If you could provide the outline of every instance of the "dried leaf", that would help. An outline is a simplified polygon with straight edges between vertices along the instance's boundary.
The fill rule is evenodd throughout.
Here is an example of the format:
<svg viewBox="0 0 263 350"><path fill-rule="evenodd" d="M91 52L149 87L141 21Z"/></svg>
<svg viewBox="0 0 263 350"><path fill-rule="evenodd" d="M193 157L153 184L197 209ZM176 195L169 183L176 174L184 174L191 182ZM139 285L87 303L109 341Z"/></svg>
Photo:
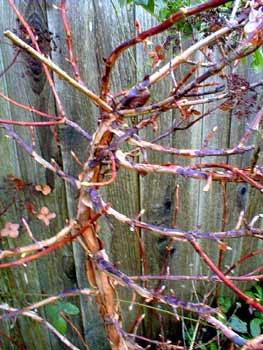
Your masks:
<svg viewBox="0 0 263 350"><path fill-rule="evenodd" d="M19 230L18 232L19 226L19 224L15 224L10 222L8 222L4 225L6 226L0 231L0 236L3 237L17 238L19 235Z"/></svg>
<svg viewBox="0 0 263 350"><path fill-rule="evenodd" d="M193 115L200 116L201 114L201 112L197 110L193 109L192 108L191 112Z"/></svg>
<svg viewBox="0 0 263 350"><path fill-rule="evenodd" d="M46 226L49 226L50 222L50 220L54 219L56 216L56 214L54 213L50 213L48 208L44 206L45 207L42 207L37 215L37 218L45 223Z"/></svg>
<svg viewBox="0 0 263 350"><path fill-rule="evenodd" d="M224 242L221 242L218 246L218 250L222 251L226 251L231 250L233 249Z"/></svg>
<svg viewBox="0 0 263 350"><path fill-rule="evenodd" d="M157 45L153 51L151 51L148 53L149 57L153 60L152 65L153 68L157 66L158 66L161 61L165 60L165 51L163 46L161 45Z"/></svg>
<svg viewBox="0 0 263 350"><path fill-rule="evenodd" d="M36 191L40 192L44 195L46 196L47 195L51 192L51 190L50 186L46 185L36 185L35 188Z"/></svg>
<svg viewBox="0 0 263 350"><path fill-rule="evenodd" d="M234 106L234 102L231 98L229 99L228 99L223 103L219 106L219 109L225 111L227 111L233 108Z"/></svg>
<svg viewBox="0 0 263 350"><path fill-rule="evenodd" d="M230 74L226 76L228 89L230 97L222 104L219 106L220 110L226 111L234 109L233 115L239 118L248 117L250 114L255 112L257 96L257 94L254 90L250 88L249 82L245 79L236 74Z"/></svg>
<svg viewBox="0 0 263 350"><path fill-rule="evenodd" d="M33 204L31 203L33 202L27 201L26 201L24 205L24 207L28 210L30 214L35 215L36 213L36 211Z"/></svg>
<svg viewBox="0 0 263 350"><path fill-rule="evenodd" d="M14 183L15 186L17 191L20 191L24 189L25 185L24 181L12 175L9 175L8 177L10 181Z"/></svg>

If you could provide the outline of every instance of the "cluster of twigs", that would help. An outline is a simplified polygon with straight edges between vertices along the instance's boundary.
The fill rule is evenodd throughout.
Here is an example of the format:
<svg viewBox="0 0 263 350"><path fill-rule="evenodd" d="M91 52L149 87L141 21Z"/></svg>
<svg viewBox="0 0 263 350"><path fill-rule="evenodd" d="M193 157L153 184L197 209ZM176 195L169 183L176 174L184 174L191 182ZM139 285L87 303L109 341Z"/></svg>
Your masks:
<svg viewBox="0 0 263 350"><path fill-rule="evenodd" d="M262 278L262 266L252 273L242 276L228 276L236 265L244 262L256 254L261 254L262 250L243 257L225 271L221 271L205 252L197 240L202 239L218 241L226 238L251 237L262 239L263 230L255 226L261 215L256 216L242 228L242 216L236 228L223 232L184 231L174 227L157 226L143 221L139 218L131 218L116 210L101 197L99 189L114 182L121 167L144 175L150 173L170 174L205 181L207 192L214 181L238 183L243 182L263 193L263 170L255 161L251 167L245 169L224 163L198 163L199 157L239 155L249 152L254 149L254 145L247 145L251 135L259 129L263 113L263 108L256 111L237 144L227 149L211 149L206 145L199 149L180 149L162 146L156 142L178 130L188 129L211 114L228 107L229 101L239 97L234 95L235 83L243 91L234 72L241 59L249 55L263 44L263 23L261 15L253 30L244 35L244 28L249 20L251 11L261 11L263 6L261 1L249 1L247 7L238 12L240 1L233 2L233 8L230 18L213 31L177 55L127 91L119 92L114 99L110 89L111 71L121 54L130 47L145 42L150 37L163 32L179 21L215 8L226 3L226 0L211 0L189 8L183 8L160 24L143 32L139 31L135 37L118 45L105 61L99 96L93 93L85 84L81 78L74 52L70 28L66 13L65 0L61 0L59 8L66 35L66 40L70 62L74 75L74 79L44 55L39 46L37 37L12 0L8 0L30 41L26 42L10 31L3 33L17 46L18 54L24 50L35 59L41 62L48 82L55 97L58 115L50 115L17 102L1 93L0 97L27 111L41 116L48 121L31 122L0 120L1 126L9 137L13 139L36 162L71 184L79 194L77 218L51 238L23 247L1 251L0 258L18 257L18 259L0 264L1 269L22 264L40 257L77 238L86 251L86 273L92 289L66 292L19 310L2 306L0 310L7 311L0 320L23 315L42 323L58 336L70 349L78 349L55 330L52 326L35 314L32 310L63 297L74 294L94 295L105 326L106 333L112 349L138 349L142 347L135 342L135 334L128 334L122 327L119 307L116 301L114 281L131 290L142 298L146 304L154 300L167 305L176 313L177 308L195 313L201 318L218 329L237 346L241 346L245 349L261 345L262 337L249 342L221 322L217 317L217 310L205 304L182 301L173 296L140 285L138 280L182 280L186 279L222 282L251 307L263 312L263 306L249 297L235 285L234 281L258 280ZM127 276L109 261L104 244L100 238L98 219L110 215L123 224L128 225L135 230L141 229L190 244L205 263L213 271L213 276L174 276L170 275L146 276ZM78 179L42 157L12 129L11 125L38 127L58 126L65 124L73 128L87 139L89 146L89 153ZM92 136L67 116L51 75L51 70L99 107L97 131ZM170 110L178 110L182 118L170 130L151 141L143 140L139 135L139 131L155 123L162 113ZM139 162L137 155L152 151L197 159L196 165L184 166L176 164L151 164L142 157ZM151 93L151 88L169 74L175 85L168 95L158 102L148 103ZM220 53L217 61L192 62L194 55L212 46L219 47ZM232 73L227 77L232 82L220 88L215 84L209 84L208 79L213 76L222 75L225 67L231 67ZM187 63L191 64L191 70L181 81L175 82L173 73L180 65ZM191 115L195 105L208 105L212 102L217 103L215 107L209 109L193 119ZM123 119L142 115L142 119L131 127L123 126ZM105 165L111 168L110 179L103 177ZM243 81L246 90L259 88L262 84L246 85ZM127 142L134 147L126 152L120 147ZM197 69L201 64L204 68L203 73L197 74Z"/></svg>

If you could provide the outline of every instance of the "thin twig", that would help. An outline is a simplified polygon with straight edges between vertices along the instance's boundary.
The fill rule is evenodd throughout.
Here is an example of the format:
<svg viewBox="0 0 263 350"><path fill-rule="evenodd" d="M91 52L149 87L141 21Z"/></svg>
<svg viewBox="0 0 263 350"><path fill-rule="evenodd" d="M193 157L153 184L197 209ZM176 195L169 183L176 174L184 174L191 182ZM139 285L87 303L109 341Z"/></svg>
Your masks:
<svg viewBox="0 0 263 350"><path fill-rule="evenodd" d="M7 133L10 138L14 139L16 143L38 163L45 168L48 169L64 179L65 181L69 182L75 187L79 187L79 180L75 179L72 175L68 175L60 169L57 168L47 161L34 151L33 147L32 147L25 143L25 141L15 132L7 125L3 124L0 127L2 127Z"/></svg>
<svg viewBox="0 0 263 350"><path fill-rule="evenodd" d="M70 318L65 315L65 313L61 312L60 311L60 316L68 323L73 331L77 336L78 337L85 348L86 350L90 350L90 348L86 342L85 341L83 337L80 332L70 319Z"/></svg>
<svg viewBox="0 0 263 350"><path fill-rule="evenodd" d="M63 240L53 244L47 248L28 256L21 258L21 259L5 263L0 264L0 269L5 269L7 268L19 266L31 261L35 260L41 257L46 255L55 250L68 243L73 241L83 233L84 229L80 229L78 232L73 235L69 237L63 238Z"/></svg>
<svg viewBox="0 0 263 350"><path fill-rule="evenodd" d="M42 54L38 44L37 39L34 34L30 26L18 9L15 5L14 1L12 0L8 0L9 3L16 15L19 20L27 32L38 54ZM45 64L42 63L43 69L45 73L48 83L51 89L55 99L60 116L64 118L65 114L63 106L58 94L53 80L50 73L47 68ZM32 49L35 51L33 48Z"/></svg>
<svg viewBox="0 0 263 350"><path fill-rule="evenodd" d="M207 275L143 275L141 276L130 276L128 277L132 280L149 281L182 281L201 281L215 283L215 282L224 283L218 276L214 275L209 276ZM233 281L243 282L247 283L249 281L260 281L263 279L263 275L251 275L233 276L229 276L228 274L227 278ZM224 274L226 275L225 271Z"/></svg>
<svg viewBox="0 0 263 350"><path fill-rule="evenodd" d="M62 118L60 117L43 112L38 110L33 107L25 105L14 100L9 97L6 96L0 92L0 97L16 106L29 112L32 113L45 117L49 119L59 120Z"/></svg>
<svg viewBox="0 0 263 350"><path fill-rule="evenodd" d="M84 289L74 289L67 291L65 291L56 295L47 298L35 303L25 307L8 313L0 317L0 321L6 320L12 318L17 317L27 311L34 310L44 306L55 302L63 298L74 296L82 295L89 296L96 295L96 291L86 288L82 288Z"/></svg>
<svg viewBox="0 0 263 350"><path fill-rule="evenodd" d="M48 247L52 246L52 245L61 241L68 235L69 235L71 231L77 227L77 225L76 221L72 221L69 225L65 226L62 230L52 237L45 240L35 242L34 244L28 245L23 247L10 248L5 250L1 250L0 253L0 259L21 255L23 254L24 255L32 253L35 251L46 249Z"/></svg>
<svg viewBox="0 0 263 350"><path fill-rule="evenodd" d="M69 57L68 61L69 61L73 69L76 81L78 81L80 84L85 85L84 84L80 77L80 72L73 51L73 45L71 31L70 27L66 13L66 9L65 4L66 4L66 0L61 0L60 6L59 8L61 12L61 16L66 36L66 42L68 49Z"/></svg>
<svg viewBox="0 0 263 350"><path fill-rule="evenodd" d="M123 43L113 50L109 57L105 61L104 74L102 78L101 89L101 96L104 100L108 92L109 86L110 74L113 67L115 63L121 54L130 47L143 42L149 37L156 35L163 32L172 26L177 22L183 19L217 7L227 2L229 0L210 0L205 3L199 4L195 6L187 8L182 8L177 12L173 14L167 19L158 25L140 33L135 37Z"/></svg>
<svg viewBox="0 0 263 350"><path fill-rule="evenodd" d="M261 305L253 299L252 299L245 294L235 285L232 282L229 278L225 276L223 272L220 271L212 261L206 254L201 247L197 242L195 239L190 239L192 240L188 240L198 254L202 259L211 269L219 278L223 280L225 285L231 289L239 298L243 300L252 307L261 312L263 312L263 306Z"/></svg>
<svg viewBox="0 0 263 350"><path fill-rule="evenodd" d="M177 228L172 228L154 225L145 222L130 218L127 216L119 212L111 207L109 207L106 212L117 220L123 223L130 225L131 227L136 226L140 228L145 230L150 231L156 234L168 237L178 240L185 241L192 238L201 239L206 239L213 240L217 241L223 238L238 238L246 236L256 237L260 236L263 240L263 229L247 228L236 231L235 230L231 230L223 232L209 232L191 231L187 231L181 230ZM105 204L102 200L102 205L106 205Z"/></svg>
<svg viewBox="0 0 263 350"><path fill-rule="evenodd" d="M116 153L116 157L118 162L121 167L135 171L142 174L158 173L163 174L171 174L181 176L187 178L192 178L207 181L210 176L212 181L240 182L246 182L257 189L262 193L263 191L263 187L258 181L263 181L263 174L259 173L251 174L248 170L236 168L227 164L217 163L197 164L191 167L184 167L173 164L168 164L164 165L144 163L137 163L129 161L124 153L120 149ZM206 168L208 167L214 167L229 170L229 172L203 171L197 169Z"/></svg>
<svg viewBox="0 0 263 350"><path fill-rule="evenodd" d="M80 350L80 349L70 342L65 336L58 332L54 326L53 326L48 322L44 319L39 316L34 312L30 311L25 311L20 315L28 317L37 322L43 325L48 329L64 344L70 349L73 350ZM5 311L14 312L19 311L18 309L12 308L6 305L0 305L0 309Z"/></svg>
<svg viewBox="0 0 263 350"><path fill-rule="evenodd" d="M242 154L250 151L254 149L254 145L240 147L236 147L224 149L209 149L206 147L199 149L176 149L176 148L159 145L155 143L142 140L140 140L136 135L136 139L131 136L128 137L128 142L133 145L139 147L139 149L147 149L163 153L167 153L184 157L194 158L195 157L221 156L227 156L235 154ZM115 129L111 131L119 137L124 137L127 132ZM130 153L135 151L131 150Z"/></svg>

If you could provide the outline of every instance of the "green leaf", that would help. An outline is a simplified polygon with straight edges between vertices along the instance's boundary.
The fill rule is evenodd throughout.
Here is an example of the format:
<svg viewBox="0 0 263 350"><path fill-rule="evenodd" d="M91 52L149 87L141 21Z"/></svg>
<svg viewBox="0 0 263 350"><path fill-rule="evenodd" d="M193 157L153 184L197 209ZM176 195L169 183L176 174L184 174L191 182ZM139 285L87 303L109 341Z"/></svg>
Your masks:
<svg viewBox="0 0 263 350"><path fill-rule="evenodd" d="M261 334L261 330L263 323L263 319L255 318L252 321L251 319L250 326L250 332L253 337L259 336Z"/></svg>
<svg viewBox="0 0 263 350"><path fill-rule="evenodd" d="M249 297L253 299L255 299L255 294L253 292L249 291L245 291L245 294Z"/></svg>
<svg viewBox="0 0 263 350"><path fill-rule="evenodd" d="M230 318L229 323L229 324L233 330L238 332L241 333L247 333L247 324L236 316L237 315L234 315Z"/></svg>
<svg viewBox="0 0 263 350"><path fill-rule="evenodd" d="M259 311L255 310L257 311L254 311L254 314L256 317L257 318L263 319L263 313Z"/></svg>
<svg viewBox="0 0 263 350"><path fill-rule="evenodd" d="M65 320L60 316L56 317L56 318L51 320L51 324L55 327L57 331L61 333L63 335L65 335L67 328L67 324Z"/></svg>
<svg viewBox="0 0 263 350"><path fill-rule="evenodd" d="M154 14L155 4L154 0L149 0L148 3L147 7L149 12L152 12L150 13Z"/></svg>
<svg viewBox="0 0 263 350"><path fill-rule="evenodd" d="M78 315L80 311L79 312L79 308L75 305L71 303L67 302L63 302L60 307L62 311L69 315Z"/></svg>
<svg viewBox="0 0 263 350"><path fill-rule="evenodd" d="M125 6L126 4L126 0L118 0L119 4L121 8Z"/></svg>
<svg viewBox="0 0 263 350"><path fill-rule="evenodd" d="M51 304L46 306L46 310L47 316L51 319L56 318L58 315L60 310L57 304Z"/></svg>
<svg viewBox="0 0 263 350"><path fill-rule="evenodd" d="M154 14L154 0L135 0L135 4L141 6L147 11L152 14Z"/></svg>
<svg viewBox="0 0 263 350"><path fill-rule="evenodd" d="M263 58L262 49L261 48L257 49L253 54L252 57L253 59L252 64L253 68L257 71L259 71L260 67L263 67ZM261 290L261 296L262 294L262 288L258 285L256 285L255 288L258 286Z"/></svg>
<svg viewBox="0 0 263 350"><path fill-rule="evenodd" d="M220 307L221 310L225 313L227 313L230 308L232 304L231 298L229 297L219 297L218 299L218 303Z"/></svg>
<svg viewBox="0 0 263 350"><path fill-rule="evenodd" d="M220 312L218 312L218 318L222 323L226 323L227 322L227 318L225 314Z"/></svg>
<svg viewBox="0 0 263 350"><path fill-rule="evenodd" d="M244 57L241 59L242 63L242 64L246 64L247 63L247 59L248 58Z"/></svg>
<svg viewBox="0 0 263 350"><path fill-rule="evenodd" d="M50 322L54 327L58 331L63 335L66 333L67 328L67 324L65 320L59 315L59 313L61 310L61 303L63 306L63 303L59 302L56 304L47 305L46 310L46 312Z"/></svg>
<svg viewBox="0 0 263 350"><path fill-rule="evenodd" d="M259 299L260 298L262 298L263 296L263 291L260 285L256 285L254 286L257 291ZM260 54L262 58L262 62L261 60L260 64L263 65L263 58L259 50L259 54Z"/></svg>
<svg viewBox="0 0 263 350"><path fill-rule="evenodd" d="M218 348L216 344L212 343L210 345L210 350L217 350Z"/></svg>
<svg viewBox="0 0 263 350"><path fill-rule="evenodd" d="M191 35L193 32L193 28L191 24L186 22L184 22L180 27L180 31L187 36Z"/></svg>

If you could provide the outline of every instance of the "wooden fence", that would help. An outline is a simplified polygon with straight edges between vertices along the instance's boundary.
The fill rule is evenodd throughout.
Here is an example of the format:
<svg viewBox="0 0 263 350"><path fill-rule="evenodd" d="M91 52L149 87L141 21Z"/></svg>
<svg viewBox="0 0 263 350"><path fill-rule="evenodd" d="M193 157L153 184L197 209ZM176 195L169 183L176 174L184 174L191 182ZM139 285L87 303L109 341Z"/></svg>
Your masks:
<svg viewBox="0 0 263 350"><path fill-rule="evenodd" d="M67 220L74 217L76 212L76 194L71 186L39 166L13 141L6 137L4 130L0 130L0 210L10 204L7 214L0 217L1 227L8 221L18 222L22 216L26 218L36 239L41 240L51 236L62 228ZM143 177L128 171L120 171L117 182L102 191L107 201L112 203L115 208L132 217L145 208L144 220L155 224L171 226L175 202L175 187L179 185L180 205L176 223L180 229L221 230L223 210L222 184L214 184L208 193L203 191L205 183L167 175L150 175ZM139 19L143 29L150 27L155 21L140 8L131 6L120 11L116 0L80 1L67 0L68 14L74 40L74 47L82 78L94 92L98 93L100 78L102 74L103 60L116 45L135 34L134 19ZM69 289L87 287L84 266L84 253L78 243L72 243L24 266L0 271L0 303L6 303L14 307L26 306L42 298ZM0 92L15 100L52 114L56 113L55 103L41 67L25 54L21 54L14 65L0 80ZM199 148L213 127L219 127L211 142L211 147L223 148L235 144L244 129L246 121L233 118L228 112L217 113L187 131L172 135L164 142L180 148ZM35 128L36 151L49 161L52 157L67 173L77 175L81 169L72 156L71 151L83 162L88 151L87 141L68 126L59 127L60 148L56 144L51 128ZM15 2L21 12L29 22L43 32L52 32L52 60L71 74L71 68L67 60L65 36L59 12L53 5L60 1L21 0ZM127 227L115 223L113 232L102 222L103 238L112 261L130 276L142 274L138 243L133 232ZM42 326L24 317L18 317L14 327L12 321L4 323L5 332L28 350L63 349L61 343ZM151 63L141 44L122 55L113 72L111 89L115 91L131 86L149 72ZM95 130L99 111L88 99L54 76L56 88L63 102L68 116L92 134ZM73 317L75 326L80 329L91 349L103 350L109 347L105 338L101 321L94 303L85 297L76 297L69 300L80 308L80 314ZM259 192L249 188L245 184L233 185L227 184L228 202L228 222L226 229L235 227L241 209L245 209L248 219L261 212L262 202ZM175 242L170 265L171 273L185 275L210 273L189 245ZM19 30L18 22L7 1L1 0L0 5L0 71L4 70L14 58L15 49L3 36L3 30ZM141 232L144 243L150 273L158 274L167 241L154 236L147 232ZM167 288L173 288L178 298L187 299L195 298L195 292L200 298L211 289L211 284L182 281L167 284ZM244 238L230 241L233 250L224 253L224 265L230 265L242 255L260 248L258 240ZM22 120L40 120L38 117L0 99L0 118ZM44 205L57 216L48 226L32 217L24 208L25 204L38 210ZM120 290L119 296L127 328L136 312L136 307L129 312L130 292ZM0 243L0 249L30 244L30 239L22 227L18 239L3 239ZM157 163L174 162L184 165L191 161L174 156L154 154L151 160ZM178 114L169 112L159 120L159 131L166 131L178 118ZM218 255L217 243L205 241L201 243L210 257L217 261ZM231 163L248 167L250 163L250 155L231 156ZM149 312L144 324L148 334L155 333L154 312ZM260 77L247 64L240 73L248 80L254 81ZM2 323L0 329L0 349L19 349L1 333ZM155 89L156 99L167 92L171 83L168 78ZM40 193L35 194L34 186L48 184L52 189L52 193L46 196ZM32 138L29 128L14 127L16 131L30 143ZM81 341L68 326L67 337L82 349ZM250 260L250 264L260 265L260 256ZM242 265L237 272L244 273L248 266ZM144 136L150 139L153 134L148 131ZM46 316L43 307L38 314ZM153 42L160 42L163 38L157 37ZM20 188L18 179L22 179L24 183ZM228 290L223 290L221 294L228 294Z"/></svg>

